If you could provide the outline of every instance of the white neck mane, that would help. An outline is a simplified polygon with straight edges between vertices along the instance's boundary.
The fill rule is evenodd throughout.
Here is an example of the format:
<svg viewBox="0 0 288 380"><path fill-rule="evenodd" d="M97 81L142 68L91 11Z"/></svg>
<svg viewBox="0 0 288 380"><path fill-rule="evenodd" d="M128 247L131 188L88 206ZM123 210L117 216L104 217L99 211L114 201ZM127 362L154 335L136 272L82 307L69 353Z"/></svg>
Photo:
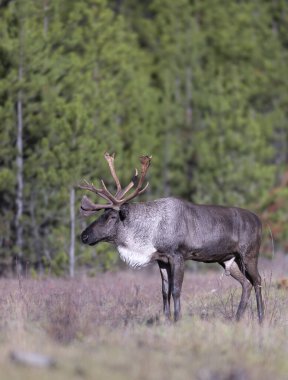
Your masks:
<svg viewBox="0 0 288 380"><path fill-rule="evenodd" d="M134 242L133 243L128 245L122 246L124 245L117 246L117 249L120 255L120 258L130 266L134 268L139 268L148 265L150 262L152 254L156 252L156 249L151 245L140 245Z"/></svg>

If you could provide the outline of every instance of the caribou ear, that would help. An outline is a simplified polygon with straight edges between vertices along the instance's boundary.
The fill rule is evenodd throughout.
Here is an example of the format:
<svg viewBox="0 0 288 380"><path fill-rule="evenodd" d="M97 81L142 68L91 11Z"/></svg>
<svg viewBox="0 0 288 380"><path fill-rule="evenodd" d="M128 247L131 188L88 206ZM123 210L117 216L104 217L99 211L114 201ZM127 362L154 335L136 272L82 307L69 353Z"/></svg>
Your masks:
<svg viewBox="0 0 288 380"><path fill-rule="evenodd" d="M128 204L124 204L122 205L121 206L119 212L120 220L123 221L128 217L129 211L129 206Z"/></svg>

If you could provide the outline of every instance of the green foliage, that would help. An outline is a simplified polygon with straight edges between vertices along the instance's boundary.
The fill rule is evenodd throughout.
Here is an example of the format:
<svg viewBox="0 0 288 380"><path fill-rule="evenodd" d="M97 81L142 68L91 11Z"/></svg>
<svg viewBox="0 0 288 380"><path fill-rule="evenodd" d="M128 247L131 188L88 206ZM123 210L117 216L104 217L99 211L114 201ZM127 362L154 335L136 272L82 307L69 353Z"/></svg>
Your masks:
<svg viewBox="0 0 288 380"><path fill-rule="evenodd" d="M281 185L277 187L272 189L269 193L267 193L259 207L262 214L263 220L266 226L271 229L272 236L275 243L277 247L284 248L286 252L288 248L288 217L287 213L288 197L288 180L288 173L287 171L284 180Z"/></svg>
<svg viewBox="0 0 288 380"><path fill-rule="evenodd" d="M52 260L48 263L44 261L44 263L46 267L46 273L49 274L54 274L57 276L59 276L65 274L67 268L68 262L68 258L66 252L60 252L62 251L58 252L54 255Z"/></svg>
<svg viewBox="0 0 288 380"><path fill-rule="evenodd" d="M24 257L31 262L42 263L57 274L67 273L70 230L69 190L83 178L95 182L99 178L107 178L107 186L113 187L103 156L105 151L117 153L116 167L122 182L129 181L139 154L153 154L153 163L149 174L150 190L142 199L173 195L197 202L218 203L256 208L256 203L264 211L269 192L280 179L287 163L287 112L288 106L287 25L288 5L284 2L249 1L227 2L222 0L196 1L149 0L138 2L127 0L119 2L104 0L56 1L17 0L0 4L0 208L0 254L6 261L15 251L16 146L17 95L21 89L23 104L24 187L24 214L22 222L24 231ZM119 262L110 247L100 247L95 258L76 240L77 265L94 267L93 261L104 270L110 269ZM270 217L283 227L287 220L277 212ZM78 235L86 224L77 214L76 229ZM288 232L279 234L279 245L287 246ZM17 80L20 61L23 65L23 80ZM77 192L75 208L80 204L81 192ZM288 207L286 197L282 208Z"/></svg>

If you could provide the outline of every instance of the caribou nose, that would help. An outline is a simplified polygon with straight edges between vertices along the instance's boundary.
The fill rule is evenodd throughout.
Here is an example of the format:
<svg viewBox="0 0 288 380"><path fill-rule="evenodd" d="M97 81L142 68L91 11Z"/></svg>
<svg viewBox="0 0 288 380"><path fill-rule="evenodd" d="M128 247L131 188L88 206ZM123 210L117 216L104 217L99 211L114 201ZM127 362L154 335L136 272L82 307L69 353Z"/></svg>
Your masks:
<svg viewBox="0 0 288 380"><path fill-rule="evenodd" d="M88 234L83 233L81 236L81 239L84 244L86 244L87 243L89 238Z"/></svg>

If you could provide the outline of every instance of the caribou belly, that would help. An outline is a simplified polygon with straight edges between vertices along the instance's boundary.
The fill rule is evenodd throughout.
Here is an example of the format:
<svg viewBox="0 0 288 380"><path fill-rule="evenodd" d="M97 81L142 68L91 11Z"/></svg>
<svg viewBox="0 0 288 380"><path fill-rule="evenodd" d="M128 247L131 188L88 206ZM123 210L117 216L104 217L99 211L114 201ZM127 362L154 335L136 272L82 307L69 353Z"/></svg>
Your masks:
<svg viewBox="0 0 288 380"><path fill-rule="evenodd" d="M134 268L138 268L143 267L149 264L151 260L152 255L156 252L155 248L151 245L147 245L149 246L118 246L117 249L120 255L120 258L130 266Z"/></svg>

